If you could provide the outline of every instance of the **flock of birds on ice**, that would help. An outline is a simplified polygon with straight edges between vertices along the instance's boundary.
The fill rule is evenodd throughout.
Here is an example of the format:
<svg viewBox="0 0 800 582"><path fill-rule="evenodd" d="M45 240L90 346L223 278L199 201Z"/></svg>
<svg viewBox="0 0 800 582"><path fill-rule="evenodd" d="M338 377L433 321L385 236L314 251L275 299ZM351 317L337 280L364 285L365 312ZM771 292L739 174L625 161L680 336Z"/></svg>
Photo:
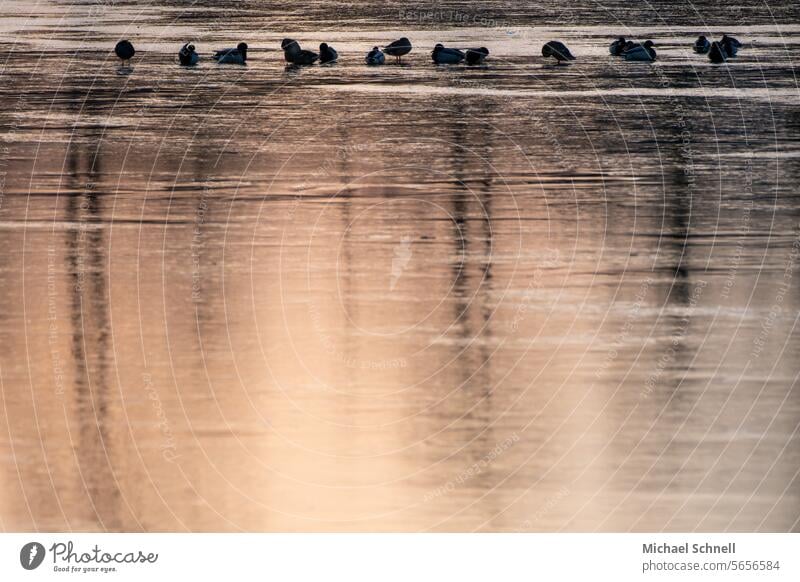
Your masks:
<svg viewBox="0 0 800 582"><path fill-rule="evenodd" d="M337 62L339 53L327 43L320 44L319 53L301 48L295 39L285 38L281 44L286 62L291 65L302 66L316 63L329 64ZM484 63L490 54L488 48L449 48L439 43L432 49L431 58L435 64L461 64L476 65ZM742 45L738 40L724 34L719 41L710 41L702 35L695 42L693 48L697 54L706 54L713 63L722 63L735 56ZM640 43L620 37L609 45L609 53L629 61L653 62L657 57L655 45L651 40ZM403 37L382 47L374 46L365 57L365 63L372 66L383 65L387 55L395 58L398 62L413 49L409 38ZM242 41L236 47L219 50L214 53L213 58L218 64L246 64L248 55L248 45ZM544 44L541 51L544 58L554 58L559 65L576 59L564 43L553 40ZM201 59L193 43L185 43L177 54L180 65L193 66ZM122 40L116 44L115 53L126 65L135 54L135 48L129 40Z"/></svg>

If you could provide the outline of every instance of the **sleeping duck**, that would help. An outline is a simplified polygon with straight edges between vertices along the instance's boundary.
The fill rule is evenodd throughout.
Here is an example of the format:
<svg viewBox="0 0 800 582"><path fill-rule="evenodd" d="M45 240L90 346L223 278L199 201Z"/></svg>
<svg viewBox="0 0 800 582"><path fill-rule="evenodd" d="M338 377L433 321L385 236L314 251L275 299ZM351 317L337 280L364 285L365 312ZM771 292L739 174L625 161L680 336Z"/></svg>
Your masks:
<svg viewBox="0 0 800 582"><path fill-rule="evenodd" d="M542 48L542 54L544 58L552 57L556 59L559 65L560 64L567 61L575 60L575 58L564 44L558 41L548 41Z"/></svg>
<svg viewBox="0 0 800 582"><path fill-rule="evenodd" d="M711 45L708 55L711 62L716 63L722 63L726 62L729 56L726 51L723 45L719 41L714 41Z"/></svg>
<svg viewBox="0 0 800 582"><path fill-rule="evenodd" d="M630 43L622 35L618 39L611 43L609 47L609 51L611 55L616 56L621 56L626 49Z"/></svg>
<svg viewBox="0 0 800 582"><path fill-rule="evenodd" d="M458 64L465 60L465 53L459 49L445 48L441 43L435 44L435 46L431 54L433 61L438 64Z"/></svg>
<svg viewBox="0 0 800 582"><path fill-rule="evenodd" d="M281 47L284 51L284 56L287 63L298 65L310 65L320 58L318 54L308 50L302 50L298 42L292 39L287 38L282 40Z"/></svg>
<svg viewBox="0 0 800 582"><path fill-rule="evenodd" d="M220 64L238 64L242 65L246 64L248 45L241 41L236 48L229 48L216 51L213 58Z"/></svg>
<svg viewBox="0 0 800 582"><path fill-rule="evenodd" d="M656 60L657 54L655 50L653 41L648 40L641 44L635 45L624 52L623 55L626 61L631 61L652 62Z"/></svg>
<svg viewBox="0 0 800 582"><path fill-rule="evenodd" d="M472 48L466 49L465 56L467 66L468 65L476 65L484 63L489 54L489 50L483 46L479 48Z"/></svg>
<svg viewBox="0 0 800 582"><path fill-rule="evenodd" d="M693 47L695 53L702 54L707 54L711 48L711 44L705 36L701 35L695 42Z"/></svg>
<svg viewBox="0 0 800 582"><path fill-rule="evenodd" d="M390 43L383 48L383 53L396 57L397 63L401 63L401 57L407 54L411 51L412 47L411 43L407 37L403 37Z"/></svg>
<svg viewBox="0 0 800 582"><path fill-rule="evenodd" d="M338 55L337 51L326 43L321 43L319 47L320 51L319 56L320 62L321 64L332 63L336 62L338 59Z"/></svg>
<svg viewBox="0 0 800 582"><path fill-rule="evenodd" d="M194 45L190 43L186 43L180 50L178 54L180 64L183 66L192 66L197 64L199 60L199 55L196 53Z"/></svg>
<svg viewBox="0 0 800 582"><path fill-rule="evenodd" d="M742 47L742 43L737 39L724 34L720 42L726 53L729 57L736 57L738 49Z"/></svg>
<svg viewBox="0 0 800 582"><path fill-rule="evenodd" d="M365 60L366 64L372 66L383 65L385 61L385 54L376 46L366 55Z"/></svg>
<svg viewBox="0 0 800 582"><path fill-rule="evenodd" d="M126 65L135 54L135 49L132 44L127 40L121 40L116 44L115 48L115 52L116 56L122 60L123 66Z"/></svg>

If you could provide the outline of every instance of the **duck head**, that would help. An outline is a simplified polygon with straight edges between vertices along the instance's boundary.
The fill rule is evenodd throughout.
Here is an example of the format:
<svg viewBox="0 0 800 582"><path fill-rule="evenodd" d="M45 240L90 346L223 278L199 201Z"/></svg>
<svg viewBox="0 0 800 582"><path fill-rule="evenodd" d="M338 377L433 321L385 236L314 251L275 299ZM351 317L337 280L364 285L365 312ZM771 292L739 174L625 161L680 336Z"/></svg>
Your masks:
<svg viewBox="0 0 800 582"><path fill-rule="evenodd" d="M648 49L651 48L652 48L655 46L653 42L654 41L648 40L644 42L643 46Z"/></svg>
<svg viewBox="0 0 800 582"><path fill-rule="evenodd" d="M248 45L244 42L240 42L237 46L237 50L241 53L243 61L246 60L247 56Z"/></svg>
<svg viewBox="0 0 800 582"><path fill-rule="evenodd" d="M286 38L281 41L281 48L285 51L293 52L299 50L299 45L294 39Z"/></svg>
<svg viewBox="0 0 800 582"><path fill-rule="evenodd" d="M440 43L437 43L434 48L433 51L435 52L439 52L442 50L444 50L444 46Z"/></svg>
<svg viewBox="0 0 800 582"><path fill-rule="evenodd" d="M326 43L321 43L319 46L320 52L324 52L328 50L328 44Z"/></svg>

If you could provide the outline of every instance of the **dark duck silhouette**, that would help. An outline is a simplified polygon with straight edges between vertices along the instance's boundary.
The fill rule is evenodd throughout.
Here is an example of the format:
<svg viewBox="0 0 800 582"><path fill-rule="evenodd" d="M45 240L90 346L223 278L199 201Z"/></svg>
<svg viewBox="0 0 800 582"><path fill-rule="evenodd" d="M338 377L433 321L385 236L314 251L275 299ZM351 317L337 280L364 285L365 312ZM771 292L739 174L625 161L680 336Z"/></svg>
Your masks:
<svg viewBox="0 0 800 582"><path fill-rule="evenodd" d="M611 43L609 47L609 51L611 55L616 56L621 56L628 46L630 44L624 37L620 36L619 38Z"/></svg>
<svg viewBox="0 0 800 582"><path fill-rule="evenodd" d="M220 64L238 64L242 65L246 64L247 58L248 45L241 41L236 48L223 49L215 52L214 59Z"/></svg>
<svg viewBox="0 0 800 582"><path fill-rule="evenodd" d="M435 46L431 54L433 61L438 64L457 64L461 62L465 59L465 53L458 49L446 48L440 43L435 45Z"/></svg>
<svg viewBox="0 0 800 582"><path fill-rule="evenodd" d="M115 49L115 53L120 60L121 58L123 66L128 64L130 60L135 54L135 49L132 44L127 40L121 40L116 44Z"/></svg>
<svg viewBox="0 0 800 582"><path fill-rule="evenodd" d="M542 48L542 54L544 58L552 57L556 59L559 64L563 62L575 60L575 58L564 44L558 41L548 41Z"/></svg>
<svg viewBox="0 0 800 582"><path fill-rule="evenodd" d="M705 36L701 35L695 42L693 48L695 53L702 54L707 54L711 48L711 44Z"/></svg>
<svg viewBox="0 0 800 582"><path fill-rule="evenodd" d="M482 64L489 55L489 50L483 46L479 48L472 48L466 49L465 56L467 66L468 65L475 65Z"/></svg>
<svg viewBox="0 0 800 582"><path fill-rule="evenodd" d="M719 41L714 41L711 45L709 52L708 51L709 60L714 63L722 63L726 62L729 56L726 51L723 45Z"/></svg>
<svg viewBox="0 0 800 582"><path fill-rule="evenodd" d="M338 55L337 51L326 43L321 43L319 47L319 59L321 64L332 63L336 62L338 59Z"/></svg>
<svg viewBox="0 0 800 582"><path fill-rule="evenodd" d="M401 63L401 57L409 53L412 49L412 45L408 38L403 37L390 43L383 48L384 53L396 58L397 63Z"/></svg>
<svg viewBox="0 0 800 582"><path fill-rule="evenodd" d="M383 65L385 61L385 54L376 46L366 55L365 60L366 64L372 66Z"/></svg>
<svg viewBox="0 0 800 582"><path fill-rule="evenodd" d="M192 66L196 64L199 60L199 55L196 53L194 45L190 43L186 43L180 50L178 54L179 61L181 65L186 66Z"/></svg>
<svg viewBox="0 0 800 582"><path fill-rule="evenodd" d="M736 57L738 50L742 47L742 43L737 39L724 34L720 42L726 53L729 57Z"/></svg>
<svg viewBox="0 0 800 582"><path fill-rule="evenodd" d="M282 40L281 47L284 51L284 56L287 63L298 65L311 65L318 60L319 56L318 54L312 51L302 49L297 41L293 39L286 38Z"/></svg>
<svg viewBox="0 0 800 582"><path fill-rule="evenodd" d="M635 44L624 52L623 55L626 61L631 61L652 62L656 60L657 56L653 41L648 40L641 44Z"/></svg>

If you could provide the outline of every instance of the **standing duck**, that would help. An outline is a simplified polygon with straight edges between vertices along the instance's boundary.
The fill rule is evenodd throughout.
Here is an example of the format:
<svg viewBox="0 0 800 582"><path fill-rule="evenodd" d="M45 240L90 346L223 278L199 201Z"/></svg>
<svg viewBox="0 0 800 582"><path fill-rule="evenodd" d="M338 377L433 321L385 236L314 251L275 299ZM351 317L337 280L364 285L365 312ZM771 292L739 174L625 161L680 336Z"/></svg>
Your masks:
<svg viewBox="0 0 800 582"><path fill-rule="evenodd" d="M631 61L652 62L656 60L657 54L655 50L653 41L648 40L641 44L635 45L624 52L623 55L626 61Z"/></svg>
<svg viewBox="0 0 800 582"><path fill-rule="evenodd" d="M742 47L742 43L738 39L728 36L724 34L720 42L726 53L729 57L736 57L738 49Z"/></svg>
<svg viewBox="0 0 800 582"><path fill-rule="evenodd" d="M621 56L628 46L628 42L622 35L618 39L611 43L609 47L609 51L611 55L616 56Z"/></svg>
<svg viewBox="0 0 800 582"><path fill-rule="evenodd" d="M711 45L708 55L711 62L716 63L723 63L727 61L728 55L724 47L720 42L714 41Z"/></svg>
<svg viewBox="0 0 800 582"><path fill-rule="evenodd" d="M408 38L403 37L390 43L383 48L384 53L397 58L397 64L401 63L401 57L409 53L412 49L412 45Z"/></svg>
<svg viewBox="0 0 800 582"><path fill-rule="evenodd" d="M338 60L338 55L337 51L326 43L321 43L319 47L320 52L319 54L320 64L333 63Z"/></svg>
<svg viewBox="0 0 800 582"><path fill-rule="evenodd" d="M366 64L372 66L379 65L383 65L385 61L385 54L376 46L366 55L365 60Z"/></svg>
<svg viewBox="0 0 800 582"><path fill-rule="evenodd" d="M286 62L296 65L310 65L320 58L318 54L308 50L303 50L295 39L284 38L281 44L281 47L284 51L284 55Z"/></svg>
<svg viewBox="0 0 800 582"><path fill-rule="evenodd" d="M558 41L548 41L542 48L542 54L544 58L552 57L556 59L559 65L560 63L568 61L575 60L575 58L564 44Z"/></svg>
<svg viewBox="0 0 800 582"><path fill-rule="evenodd" d="M241 42L234 48L229 48L216 51L213 58L220 64L237 64L242 65L246 64L248 47L247 43Z"/></svg>
<svg viewBox="0 0 800 582"><path fill-rule="evenodd" d="M457 64L461 62L465 59L465 53L458 49L446 48L440 43L435 45L435 46L431 54L433 61L438 64Z"/></svg>
<svg viewBox="0 0 800 582"><path fill-rule="evenodd" d="M473 65L482 64L489 55L489 50L483 46L479 48L474 48L466 49L465 57L467 65Z"/></svg>
<svg viewBox="0 0 800 582"><path fill-rule="evenodd" d="M128 65L130 60L135 54L135 49L132 44L127 40L121 40L116 44L115 49L115 53L120 60L121 58L123 66Z"/></svg>
<svg viewBox="0 0 800 582"><path fill-rule="evenodd" d="M180 50L178 54L179 61L182 66L192 66L197 64L199 60L199 55L195 52L195 48L193 44L187 42Z"/></svg>
<svg viewBox="0 0 800 582"><path fill-rule="evenodd" d="M700 54L707 54L711 48L711 44L705 36L701 35L697 39L694 44L694 52Z"/></svg>

